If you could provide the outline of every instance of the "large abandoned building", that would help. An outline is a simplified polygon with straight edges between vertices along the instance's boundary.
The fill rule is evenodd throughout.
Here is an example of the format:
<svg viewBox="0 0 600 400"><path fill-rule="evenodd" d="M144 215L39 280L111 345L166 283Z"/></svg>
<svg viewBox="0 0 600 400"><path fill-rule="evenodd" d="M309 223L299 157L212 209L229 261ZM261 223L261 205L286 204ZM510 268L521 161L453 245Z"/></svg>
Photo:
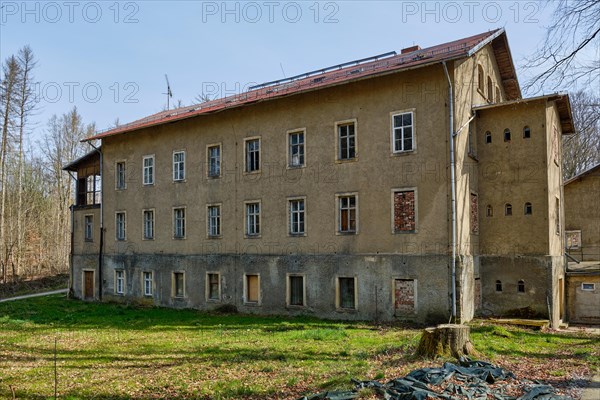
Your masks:
<svg viewBox="0 0 600 400"><path fill-rule="evenodd" d="M244 93L192 106L166 111L97 134L86 140L102 142L98 148L64 168L77 174L77 201L73 208L72 291L76 297L117 301L139 301L163 306L208 309L231 304L243 312L292 315L305 314L338 319L446 321L454 315L459 322L471 319L476 313L501 314L515 308L528 307L558 323L563 316L564 220L560 151L561 136L573 132L569 99L565 93L522 99L505 31L501 29L423 49L417 46L257 86Z"/></svg>

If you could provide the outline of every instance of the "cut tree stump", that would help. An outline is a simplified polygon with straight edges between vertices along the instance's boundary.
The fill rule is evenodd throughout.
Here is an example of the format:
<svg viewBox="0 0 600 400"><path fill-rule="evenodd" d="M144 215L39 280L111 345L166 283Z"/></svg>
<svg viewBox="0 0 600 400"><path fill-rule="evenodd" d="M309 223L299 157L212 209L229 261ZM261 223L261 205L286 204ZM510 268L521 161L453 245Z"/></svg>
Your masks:
<svg viewBox="0 0 600 400"><path fill-rule="evenodd" d="M423 332L417 350L416 354L428 358L434 358L442 356L452 356L458 359L462 356L469 355L476 355L477 353L470 340L470 329L468 326L455 324L443 324L433 328L426 328Z"/></svg>

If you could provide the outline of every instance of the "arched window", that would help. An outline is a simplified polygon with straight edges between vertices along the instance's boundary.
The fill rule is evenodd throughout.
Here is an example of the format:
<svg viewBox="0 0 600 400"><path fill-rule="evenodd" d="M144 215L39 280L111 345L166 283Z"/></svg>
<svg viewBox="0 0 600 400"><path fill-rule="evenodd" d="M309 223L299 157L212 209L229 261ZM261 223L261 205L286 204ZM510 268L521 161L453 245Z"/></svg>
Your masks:
<svg viewBox="0 0 600 400"><path fill-rule="evenodd" d="M496 291L498 292L502 292L503 288L502 287L502 282L500 280L496 280Z"/></svg>
<svg viewBox="0 0 600 400"><path fill-rule="evenodd" d="M511 139L511 133L509 129L508 128L504 130L504 140L505 142L509 142Z"/></svg>
<svg viewBox="0 0 600 400"><path fill-rule="evenodd" d="M505 204L505 216L511 216L512 214L512 205L510 203L506 203L508 204Z"/></svg>
<svg viewBox="0 0 600 400"><path fill-rule="evenodd" d="M483 94L484 88L484 75L482 66L479 63L478 66L478 88Z"/></svg>
<svg viewBox="0 0 600 400"><path fill-rule="evenodd" d="M485 134L485 143L488 144L492 143L492 136L490 131L487 131Z"/></svg>
<svg viewBox="0 0 600 400"><path fill-rule="evenodd" d="M493 84L492 80L490 76L488 76L487 79L487 96L489 101L492 102L494 101L493 96Z"/></svg>
<svg viewBox="0 0 600 400"><path fill-rule="evenodd" d="M518 282L517 289L519 293L524 293L525 291L525 284L523 280L519 280Z"/></svg>
<svg viewBox="0 0 600 400"><path fill-rule="evenodd" d="M491 205L487 205L486 208L486 216L488 217L492 217L493 215L493 207Z"/></svg>
<svg viewBox="0 0 600 400"><path fill-rule="evenodd" d="M496 93L495 100L497 103L501 102L501 94L500 90L498 86L496 86Z"/></svg>
<svg viewBox="0 0 600 400"><path fill-rule="evenodd" d="M530 128L527 126L526 125L523 129L523 138L528 138L526 139L530 138Z"/></svg>
<svg viewBox="0 0 600 400"><path fill-rule="evenodd" d="M524 215L532 215L532 203L528 202L526 202L524 206Z"/></svg>

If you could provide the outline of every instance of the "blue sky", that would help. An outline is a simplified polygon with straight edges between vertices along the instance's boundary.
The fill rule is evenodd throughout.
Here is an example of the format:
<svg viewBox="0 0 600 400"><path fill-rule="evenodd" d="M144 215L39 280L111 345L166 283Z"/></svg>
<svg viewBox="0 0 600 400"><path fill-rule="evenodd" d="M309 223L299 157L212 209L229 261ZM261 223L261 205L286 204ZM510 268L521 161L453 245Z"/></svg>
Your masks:
<svg viewBox="0 0 600 400"><path fill-rule="evenodd" d="M168 73L174 101L181 100L186 105L192 104L195 97L204 91L212 97L236 93L251 85L390 51L397 51L415 44L425 47L502 27L506 29L520 81L524 81L528 75L521 67L526 56L531 54L543 39L552 9L537 1L461 1L453 2L427 1L233 1L229 2L215 1L63 1L51 2L2 0L0 18L0 54L2 61L26 44L31 46L39 63L35 73L40 106L35 117L37 137L51 115L64 113L76 105L87 123L95 121L98 129L108 128L117 118L123 123L160 111L166 104L166 85L164 75Z"/></svg>

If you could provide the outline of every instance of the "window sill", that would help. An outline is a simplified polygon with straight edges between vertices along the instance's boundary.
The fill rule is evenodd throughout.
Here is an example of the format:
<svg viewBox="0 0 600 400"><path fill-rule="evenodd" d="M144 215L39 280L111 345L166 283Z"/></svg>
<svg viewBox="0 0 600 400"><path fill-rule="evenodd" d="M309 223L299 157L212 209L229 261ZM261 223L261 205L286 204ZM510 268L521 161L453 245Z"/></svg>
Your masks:
<svg viewBox="0 0 600 400"><path fill-rule="evenodd" d="M260 233L255 235L245 235L244 238L247 239L260 239L261 237Z"/></svg>
<svg viewBox="0 0 600 400"><path fill-rule="evenodd" d="M209 180L216 180L221 178L221 177L220 173L219 175L208 175L207 178Z"/></svg>
<svg viewBox="0 0 600 400"><path fill-rule="evenodd" d="M222 302L222 300L220 299L209 299L211 298L207 299L206 300L207 303L212 303L217 304Z"/></svg>
<svg viewBox="0 0 600 400"><path fill-rule="evenodd" d="M244 306L257 307L261 306L260 302L252 302L244 301Z"/></svg>
<svg viewBox="0 0 600 400"><path fill-rule="evenodd" d="M188 181L185 179L181 179L179 180L173 180L172 183L176 184L185 183Z"/></svg>
<svg viewBox="0 0 600 400"><path fill-rule="evenodd" d="M184 240L187 238L183 236L184 237L174 237L171 239L178 241Z"/></svg>
<svg viewBox="0 0 600 400"><path fill-rule="evenodd" d="M87 243L93 243L93 239L84 239L84 242Z"/></svg>
<svg viewBox="0 0 600 400"><path fill-rule="evenodd" d="M416 149L413 148L412 150L400 151L394 151L391 153L391 157L401 157L410 155L417 154L417 153Z"/></svg>
<svg viewBox="0 0 600 400"><path fill-rule="evenodd" d="M122 188L115 188L115 191L120 192L124 191L128 188L124 187Z"/></svg>
<svg viewBox="0 0 600 400"><path fill-rule="evenodd" d="M403 231L398 231L394 230L393 233L395 235L401 235L412 234L416 234L418 233L417 230Z"/></svg>
<svg viewBox="0 0 600 400"><path fill-rule="evenodd" d="M336 310L336 312L341 313L356 313L358 312L357 308L347 308L337 307Z"/></svg>
<svg viewBox="0 0 600 400"><path fill-rule="evenodd" d="M261 174L261 170L259 168L258 170L248 171L244 170L243 175L259 175Z"/></svg>
<svg viewBox="0 0 600 400"><path fill-rule="evenodd" d="M306 166L305 164L297 165L289 165L289 163L286 167L286 169L291 170L300 170L304 168L306 168Z"/></svg>
<svg viewBox="0 0 600 400"><path fill-rule="evenodd" d="M308 235L304 232L305 233L288 233L288 237L292 237L296 238L305 237Z"/></svg>
<svg viewBox="0 0 600 400"><path fill-rule="evenodd" d="M154 183L143 183L143 187L153 187L154 185Z"/></svg>
<svg viewBox="0 0 600 400"><path fill-rule="evenodd" d="M336 231L336 235L339 236L353 236L358 235L358 231L346 232Z"/></svg>
<svg viewBox="0 0 600 400"><path fill-rule="evenodd" d="M478 162L479 162L479 158L478 157L475 153L469 152L468 151L468 156L472 159Z"/></svg>
<svg viewBox="0 0 600 400"><path fill-rule="evenodd" d="M287 306L286 304L286 308L292 310L303 310L307 308L307 306L305 305L292 305L288 304Z"/></svg>
<svg viewBox="0 0 600 400"><path fill-rule="evenodd" d="M357 156L353 158L347 159L336 159L335 162L337 164L343 164L357 162L359 161Z"/></svg>
<svg viewBox="0 0 600 400"><path fill-rule="evenodd" d="M142 238L143 241L153 241L156 239L153 237L151 238Z"/></svg>
<svg viewBox="0 0 600 400"><path fill-rule="evenodd" d="M115 239L116 242L126 242L126 239Z"/></svg>
<svg viewBox="0 0 600 400"><path fill-rule="evenodd" d="M221 235L208 235L205 237L209 240L218 240L223 238L223 236Z"/></svg>

